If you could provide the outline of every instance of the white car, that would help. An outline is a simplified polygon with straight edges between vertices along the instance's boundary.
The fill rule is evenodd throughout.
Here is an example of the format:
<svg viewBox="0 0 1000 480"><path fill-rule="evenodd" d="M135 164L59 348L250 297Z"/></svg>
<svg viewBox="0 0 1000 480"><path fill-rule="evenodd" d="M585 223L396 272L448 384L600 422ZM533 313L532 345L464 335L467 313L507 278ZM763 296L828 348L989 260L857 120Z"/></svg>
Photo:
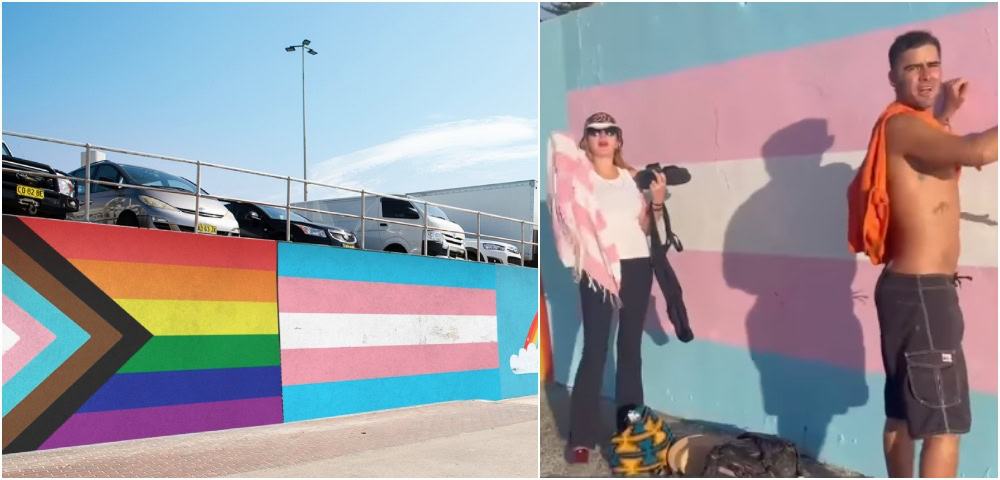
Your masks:
<svg viewBox="0 0 1000 480"><path fill-rule="evenodd" d="M518 247L510 244L490 239L482 239L480 243L482 247L482 254L477 256L476 251L477 243L475 238L466 238L465 244L469 259L474 260L478 259L483 262L496 263L508 265L522 265L522 259Z"/></svg>

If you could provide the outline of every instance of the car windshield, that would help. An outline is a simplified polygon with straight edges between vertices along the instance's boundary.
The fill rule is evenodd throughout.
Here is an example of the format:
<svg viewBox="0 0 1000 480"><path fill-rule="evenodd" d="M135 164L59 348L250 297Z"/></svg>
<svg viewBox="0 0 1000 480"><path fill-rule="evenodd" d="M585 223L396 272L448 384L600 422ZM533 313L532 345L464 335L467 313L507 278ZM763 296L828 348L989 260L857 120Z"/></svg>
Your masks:
<svg viewBox="0 0 1000 480"><path fill-rule="evenodd" d="M438 207L433 205L427 205L429 216L442 219L447 221L451 221L450 220L445 213L445 212Z"/></svg>
<svg viewBox="0 0 1000 480"><path fill-rule="evenodd" d="M5 143L3 143L3 155L9 156L13 156L12 155L7 147Z"/></svg>
<svg viewBox="0 0 1000 480"><path fill-rule="evenodd" d="M180 190L195 194L196 185L193 183L181 177L157 170L142 167L127 165L119 165L137 185ZM202 193L208 193L202 188Z"/></svg>
<svg viewBox="0 0 1000 480"><path fill-rule="evenodd" d="M269 216L272 218L280 220L286 220L286 211L287 210L270 206L256 205L260 208ZM312 221L293 211L291 213L291 220L303 222L312 222Z"/></svg>

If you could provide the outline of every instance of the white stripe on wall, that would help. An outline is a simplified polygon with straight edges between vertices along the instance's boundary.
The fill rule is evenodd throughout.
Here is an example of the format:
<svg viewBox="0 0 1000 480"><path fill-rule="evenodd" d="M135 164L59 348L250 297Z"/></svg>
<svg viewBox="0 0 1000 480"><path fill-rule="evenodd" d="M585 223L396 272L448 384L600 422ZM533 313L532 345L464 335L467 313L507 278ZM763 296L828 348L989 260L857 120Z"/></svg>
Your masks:
<svg viewBox="0 0 1000 480"><path fill-rule="evenodd" d="M408 315L360 314L293 313L279 313L280 344L282 349L303 348L322 348L464 343L497 342L496 316L448 315Z"/></svg>
<svg viewBox="0 0 1000 480"><path fill-rule="evenodd" d="M846 237L846 189L863 159L864 151L821 155L779 157L766 160L759 158L684 165L693 175L690 183L669 188L671 196L667 203L674 229L687 249L704 251L772 254L816 258L849 258ZM961 211L975 215L985 215L995 223L997 219L997 168L995 163L979 172L972 169L963 169L960 187ZM997 227L962 219L961 223L961 266L997 267Z"/></svg>

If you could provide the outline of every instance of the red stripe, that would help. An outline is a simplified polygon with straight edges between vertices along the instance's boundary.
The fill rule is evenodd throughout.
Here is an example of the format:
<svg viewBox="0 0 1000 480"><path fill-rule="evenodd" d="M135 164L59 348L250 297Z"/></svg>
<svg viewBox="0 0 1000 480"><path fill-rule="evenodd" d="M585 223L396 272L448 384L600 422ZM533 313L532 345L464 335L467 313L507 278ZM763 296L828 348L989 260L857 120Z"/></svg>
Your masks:
<svg viewBox="0 0 1000 480"><path fill-rule="evenodd" d="M224 237L116 226L33 218L21 218L25 223L63 256L69 259L95 260L212 267L276 271L277 259L276 242L270 241Z"/></svg>

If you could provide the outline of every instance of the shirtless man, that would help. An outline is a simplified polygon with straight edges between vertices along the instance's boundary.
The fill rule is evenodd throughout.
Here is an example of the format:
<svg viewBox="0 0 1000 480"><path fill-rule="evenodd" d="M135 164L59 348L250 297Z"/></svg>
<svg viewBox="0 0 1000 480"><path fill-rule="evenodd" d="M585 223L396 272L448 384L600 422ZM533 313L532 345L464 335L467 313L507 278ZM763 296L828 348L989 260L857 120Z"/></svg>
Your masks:
<svg viewBox="0 0 1000 480"><path fill-rule="evenodd" d="M886 254L887 265L876 287L875 295L881 334L882 354L886 372L884 449L888 471L891 477L913 477L914 438L924 439L920 460L920 476L949 477L957 476L959 435L969 431L971 424L967 371L961 344L964 326L957 295L959 247L959 174L962 167L979 167L997 161L997 127L965 137L949 134L948 121L965 99L969 84L961 78L942 83L940 42L928 32L910 32L897 38L889 50L890 69L889 79L895 90L897 101L923 112L932 112L939 93L943 88L944 109L935 116L942 129L913 114L899 114L889 118L886 125L887 180L890 209Z"/></svg>

